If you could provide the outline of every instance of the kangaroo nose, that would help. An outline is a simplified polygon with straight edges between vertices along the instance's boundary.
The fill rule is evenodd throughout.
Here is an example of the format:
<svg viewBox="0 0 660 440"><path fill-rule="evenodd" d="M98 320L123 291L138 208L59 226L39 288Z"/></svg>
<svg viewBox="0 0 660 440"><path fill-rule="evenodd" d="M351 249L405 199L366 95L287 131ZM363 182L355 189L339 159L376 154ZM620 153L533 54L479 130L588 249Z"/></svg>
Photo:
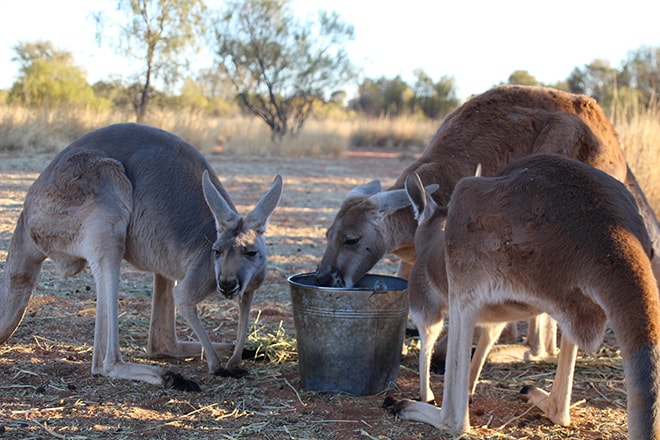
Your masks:
<svg viewBox="0 0 660 440"><path fill-rule="evenodd" d="M321 286L329 286L332 280L332 276L328 273L325 273L321 274L317 272L315 276L315 281L316 285Z"/></svg>
<svg viewBox="0 0 660 440"><path fill-rule="evenodd" d="M237 278L232 278L230 279L223 279L219 281L218 286L218 290L227 298L231 299L238 290L239 292L240 285Z"/></svg>
<svg viewBox="0 0 660 440"><path fill-rule="evenodd" d="M333 270L329 271L324 271L322 272L317 270L315 277L315 281L316 285L320 286L329 287L343 287L344 281L340 275Z"/></svg>

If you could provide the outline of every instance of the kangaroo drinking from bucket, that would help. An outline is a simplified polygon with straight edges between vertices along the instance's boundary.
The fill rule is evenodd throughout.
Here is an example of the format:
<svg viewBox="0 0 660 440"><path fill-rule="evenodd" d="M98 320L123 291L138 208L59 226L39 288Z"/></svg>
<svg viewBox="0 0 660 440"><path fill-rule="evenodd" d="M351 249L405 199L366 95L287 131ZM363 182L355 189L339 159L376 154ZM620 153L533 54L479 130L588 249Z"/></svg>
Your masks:
<svg viewBox="0 0 660 440"><path fill-rule="evenodd" d="M152 383L183 390L199 390L197 384L161 367L124 362L120 354L118 322L118 294L121 260L125 260L137 268L155 274L148 348L149 353L176 356L199 355L203 346L210 374L241 375L239 365L247 332L247 322L253 295L264 279L266 270L266 251L263 234L281 195L282 179L277 175L272 187L249 214L241 216L207 161L193 146L173 134L151 127L134 124L117 124L93 131L79 138L56 156L29 189L11 241L0 289L0 344L8 339L21 321L44 260L49 257L64 276L73 276L88 264L96 282L97 304L92 366L93 374ZM239 301L239 323L233 352L223 369L216 349L231 349L231 344L213 344L198 317L196 304L215 291ZM177 341L175 325L175 306L199 338L199 343Z"/></svg>
<svg viewBox="0 0 660 440"><path fill-rule="evenodd" d="M441 188L433 193L433 197L440 206L446 206L455 184L460 178L473 175L477 165L481 162L484 176L493 175L512 160L538 152L558 153L577 159L604 171L626 184L635 197L640 211L644 218L656 252L660 255L660 231L657 220L633 174L627 166L614 129L594 99L549 88L518 86L499 86L471 99L448 116L443 122L420 157L406 168L388 191L404 189L405 178L412 173L418 173L425 185L437 183ZM386 254L393 253L401 259L399 275L408 278L415 256L413 240L417 225L411 208L393 209L382 202L384 193L378 180L349 191L327 232L327 246L316 273L317 283L323 286L352 286ZM541 357L554 351L556 332L550 331L546 340L539 340L537 334L528 335L528 340L535 341L530 354ZM654 257L655 273L660 278L660 259Z"/></svg>
<svg viewBox="0 0 660 440"><path fill-rule="evenodd" d="M651 265L651 243L634 199L624 186L603 172L561 155L532 155L511 163L495 178L463 178L456 186L449 203L444 238L445 259L449 304L449 335L442 409L422 402L387 399L385 404L403 419L421 421L449 431L468 432L470 428L468 408L470 349L474 327L488 308L513 302L524 303L550 314L561 326L563 334L557 377L550 397L567 411L576 352L574 344L593 351L602 341L606 324L611 325L621 349L626 382L630 438L660 438L660 300ZM420 229L421 239L442 241L443 231ZM531 401L544 409L546 392L531 388Z"/></svg>

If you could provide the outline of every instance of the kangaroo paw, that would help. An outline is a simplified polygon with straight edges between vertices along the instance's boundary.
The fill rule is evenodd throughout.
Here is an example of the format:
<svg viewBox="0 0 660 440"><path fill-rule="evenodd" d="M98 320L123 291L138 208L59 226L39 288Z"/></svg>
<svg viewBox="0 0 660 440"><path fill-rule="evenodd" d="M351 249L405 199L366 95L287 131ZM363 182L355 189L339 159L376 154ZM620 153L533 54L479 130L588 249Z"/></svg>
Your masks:
<svg viewBox="0 0 660 440"><path fill-rule="evenodd" d="M244 369L238 368L227 369L222 367L215 371L214 375L224 377L239 378L244 376L248 374L248 371Z"/></svg>
<svg viewBox="0 0 660 440"><path fill-rule="evenodd" d="M178 374L170 371L168 371L162 377L163 381L163 385L165 388L169 388L181 391L186 391L197 392L202 391L198 384L193 381L189 380Z"/></svg>

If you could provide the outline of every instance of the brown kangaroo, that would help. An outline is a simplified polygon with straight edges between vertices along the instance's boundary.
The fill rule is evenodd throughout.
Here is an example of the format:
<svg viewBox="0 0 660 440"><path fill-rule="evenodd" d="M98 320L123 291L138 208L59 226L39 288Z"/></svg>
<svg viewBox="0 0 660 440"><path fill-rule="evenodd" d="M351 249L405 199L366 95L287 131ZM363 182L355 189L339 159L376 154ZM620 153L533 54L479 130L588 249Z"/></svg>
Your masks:
<svg viewBox="0 0 660 440"><path fill-rule="evenodd" d="M614 129L594 99L549 88L520 86L499 86L469 100L446 118L420 157L406 168L389 190L381 191L380 181L373 181L354 189L347 194L333 222L327 231L327 246L316 273L318 285L350 287L366 273L388 252L400 257L399 275L408 278L416 256L414 249L414 235L417 225L410 207L401 209L399 204L390 202L387 192L403 190L407 176L417 172L425 185L440 184L440 189L432 193L434 200L441 206L446 206L457 181L473 174L478 164L482 165L484 176L494 175L510 161L535 153L545 152L562 154L579 160L602 170L625 183L635 198L653 244L655 253L660 253L660 226L633 174L627 166ZM544 314L530 321L527 343L530 347L527 358L542 358L556 352L556 324ZM654 273L660 279L660 258L653 258Z"/></svg>
<svg viewBox="0 0 660 440"><path fill-rule="evenodd" d="M555 412L565 425L570 421L568 413L577 346L594 351L602 341L606 324L611 325L621 349L627 390L629 435L631 439L660 439L660 298L651 265L652 245L634 198L621 183L601 171L575 160L557 154L537 154L512 162L497 176L464 178L456 185L447 209L436 209L430 202L424 209L422 223L437 226L438 218L446 216L446 229L419 227L417 242L444 244L444 259L423 249L416 264L437 268L439 272L446 266L449 309L449 335L442 408L420 402L388 398L385 405L404 419L421 421L449 431L468 432L470 428L468 407L470 350L475 325L481 321L496 323L502 308L512 304L527 304L532 310L548 312L558 322L563 334L557 377L550 395L535 388L530 390L530 400L546 411ZM506 313L501 313L498 320L506 320Z"/></svg>

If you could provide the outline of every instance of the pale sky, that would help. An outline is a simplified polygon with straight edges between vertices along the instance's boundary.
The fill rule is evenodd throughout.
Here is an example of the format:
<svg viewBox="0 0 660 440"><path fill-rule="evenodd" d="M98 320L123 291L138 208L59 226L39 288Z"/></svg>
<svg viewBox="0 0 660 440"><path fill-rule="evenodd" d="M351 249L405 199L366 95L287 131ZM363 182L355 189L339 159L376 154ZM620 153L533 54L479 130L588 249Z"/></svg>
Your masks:
<svg viewBox="0 0 660 440"><path fill-rule="evenodd" d="M566 79L575 67L581 67L597 59L607 60L612 67L618 67L630 52L643 46L660 47L660 0L628 0L615 3L601 0L556 0L552 1L514 0L456 0L451 2L440 0L375 1L369 0L293 0L294 11L304 18L320 9L337 11L344 21L354 25L356 39L346 47L353 61L368 78L392 78L399 75L412 86L414 69L422 69L436 81L445 75L455 77L460 99L483 92L494 85L507 81L510 74L516 70L526 70L543 83L553 83ZM73 52L75 63L87 70L89 83L127 73L126 61L114 54L107 44L99 48L95 40L95 27L89 15L90 11L102 9L114 10L115 0L0 0L0 89L8 89L16 78L18 65L10 60L14 55L12 47L20 41L50 40L57 48Z"/></svg>

